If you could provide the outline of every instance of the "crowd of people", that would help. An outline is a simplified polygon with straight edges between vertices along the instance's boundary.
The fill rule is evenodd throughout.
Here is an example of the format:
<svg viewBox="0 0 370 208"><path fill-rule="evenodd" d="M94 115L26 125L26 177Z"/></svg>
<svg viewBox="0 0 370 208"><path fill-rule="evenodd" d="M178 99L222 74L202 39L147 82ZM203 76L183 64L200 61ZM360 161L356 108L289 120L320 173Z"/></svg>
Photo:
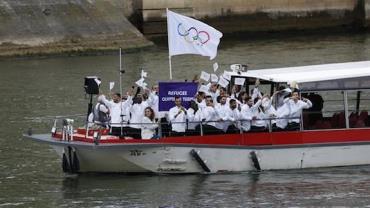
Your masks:
<svg viewBox="0 0 370 208"><path fill-rule="evenodd" d="M105 128L109 128L112 135L123 137L131 137L135 139L150 139L159 138L159 136L174 136L218 134L248 132L261 132L270 130L275 131L296 130L300 129L300 120L303 109L308 109L312 107L311 101L300 96L299 90L286 87L281 87L271 96L262 93L257 85L252 89L250 93L243 91L241 85L233 85L230 95L225 88L213 83L206 92L199 90L191 102L189 109L184 107L181 97L175 97L175 106L171 108L168 112L162 112L158 111L159 98L158 95L158 85L153 86L151 90L145 89L142 94L139 87L134 95L132 89L124 96L118 93L111 94L108 99L103 93L98 98L98 102L90 116L90 122Z"/></svg>

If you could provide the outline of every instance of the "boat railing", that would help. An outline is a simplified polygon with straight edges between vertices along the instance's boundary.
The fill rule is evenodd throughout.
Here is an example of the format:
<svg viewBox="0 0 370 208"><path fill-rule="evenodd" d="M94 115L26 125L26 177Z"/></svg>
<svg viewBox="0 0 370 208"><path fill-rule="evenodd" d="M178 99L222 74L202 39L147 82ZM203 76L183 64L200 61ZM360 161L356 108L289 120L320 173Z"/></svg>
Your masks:
<svg viewBox="0 0 370 208"><path fill-rule="evenodd" d="M55 121L52 130L53 135L58 131L63 133L62 137L67 140L72 138L75 130L74 126L83 126L86 130L86 138L88 135L88 130L107 129L103 131L112 134L111 126L122 128L121 133L124 133L132 130L132 128L140 129L145 126L156 125L154 129L156 138L176 136L176 132L171 131L171 125L176 124L184 124L186 130L185 135L198 135L218 134L233 133L256 132L270 132L281 131L304 130L333 129L337 129L346 128L345 123L345 116L343 111L333 111L333 116L323 118L320 111L302 113L302 118L298 117L286 117L282 118L276 117L269 117L261 119L243 120L230 121L232 120L200 121L172 122L168 122L166 118L157 119L152 123L131 123L126 121L119 123L108 122L104 124L95 122L86 122L86 116L75 116L71 120L69 116L62 116L54 117ZM292 126L288 126L284 129L280 129L277 124L280 122L289 121L294 119L300 121L300 125ZM265 122L265 128L256 128L255 124L260 124ZM230 125L235 127L228 130L226 125ZM348 128L360 128L353 125ZM315 123L310 125L310 118ZM369 127L368 122L367 124L362 127ZM140 135L140 130L135 132ZM318 118L315 114L321 114ZM223 129L219 126L225 125Z"/></svg>
<svg viewBox="0 0 370 208"><path fill-rule="evenodd" d="M289 117L284 118L270 117L269 118L257 119L226 120L210 120L178 122L169 122L165 119L157 119L152 123L133 123L127 122L115 123L109 122L105 123L95 122L86 122L83 128L86 128L85 137L89 137L89 130L100 130L105 129L110 134L112 134L112 126L119 128L121 128L121 132L124 132L123 136L134 128L139 129L143 127L150 126L155 133L156 138L176 136L174 131L171 131L171 125L177 124L181 124L185 125L186 132L183 135L195 136L196 135L200 136L207 135L223 134L228 133L241 134L245 132L268 132L279 131L275 125L277 121L282 120L300 119L300 117ZM73 134L77 131L74 127L76 120L65 117L59 117L54 120L54 124L51 131L53 135L58 131L62 132L62 140L73 140ZM265 124L258 128L254 128L257 122L265 122ZM95 131L100 134L101 131ZM96 137L97 135L92 136Z"/></svg>

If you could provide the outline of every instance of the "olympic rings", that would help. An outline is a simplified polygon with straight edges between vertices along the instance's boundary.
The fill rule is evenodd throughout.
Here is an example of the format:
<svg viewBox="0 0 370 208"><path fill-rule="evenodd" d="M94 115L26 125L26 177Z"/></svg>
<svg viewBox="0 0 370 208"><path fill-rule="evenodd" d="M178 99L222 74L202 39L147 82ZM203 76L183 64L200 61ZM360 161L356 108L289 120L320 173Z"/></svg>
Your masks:
<svg viewBox="0 0 370 208"><path fill-rule="evenodd" d="M190 28L186 30L182 24L183 23L179 23L177 29L178 34L183 37L184 37L184 40L190 43L202 46L203 45L207 43L210 39L210 36L208 32L204 31L198 31L198 29L194 27L190 27Z"/></svg>

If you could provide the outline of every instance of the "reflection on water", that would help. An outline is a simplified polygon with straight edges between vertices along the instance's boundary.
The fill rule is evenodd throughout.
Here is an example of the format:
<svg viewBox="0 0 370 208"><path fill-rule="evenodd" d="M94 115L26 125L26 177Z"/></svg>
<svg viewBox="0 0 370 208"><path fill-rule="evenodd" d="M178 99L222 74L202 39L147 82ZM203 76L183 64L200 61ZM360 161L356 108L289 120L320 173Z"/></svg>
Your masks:
<svg viewBox="0 0 370 208"><path fill-rule="evenodd" d="M61 189L63 201L67 204L75 204L80 202L89 207L96 206L123 206L146 207L233 207L258 206L266 207L277 206L320 206L324 204L328 206L364 206L369 204L367 197L370 192L367 188L370 183L368 176L370 172L370 167L357 167L353 168L326 168L318 170L285 171L216 175L139 176L113 175L83 175L71 178L65 178Z"/></svg>
<svg viewBox="0 0 370 208"><path fill-rule="evenodd" d="M61 162L50 147L22 139L21 134L31 126L36 132L49 132L53 116L82 114L86 112L88 99L83 95L83 78L88 75L97 75L103 79L102 89L107 93L109 80L118 83L118 56L113 56L68 57L41 59L13 59L0 61L0 88L1 92L0 107L0 207L160 207L221 207L332 206L369 206L370 167L333 168L295 171L284 171L219 175L181 175L171 176L165 175L157 176L137 175L92 175L66 176L61 170ZM214 62L205 57L189 55L185 56L177 56L172 58L174 78L180 80L191 79L202 70L211 72L213 63L218 61L220 73L232 63L245 63L256 69L264 68L368 60L370 52L370 36L366 34L350 34L346 35L321 35L247 40L233 39L222 40L218 55ZM124 67L126 71L123 78L123 84L126 90L138 79L141 66L151 75L148 81L151 85L160 80L168 80L168 54L164 44L155 48L135 53L124 54Z"/></svg>

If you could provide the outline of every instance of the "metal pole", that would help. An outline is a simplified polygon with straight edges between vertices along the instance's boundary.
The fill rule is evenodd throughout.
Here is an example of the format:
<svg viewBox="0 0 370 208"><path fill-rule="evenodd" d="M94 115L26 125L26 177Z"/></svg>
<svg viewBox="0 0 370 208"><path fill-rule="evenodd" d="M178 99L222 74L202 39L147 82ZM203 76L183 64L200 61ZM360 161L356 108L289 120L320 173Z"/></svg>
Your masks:
<svg viewBox="0 0 370 208"><path fill-rule="evenodd" d="M169 33L170 33L169 26L169 22L168 13L169 11L167 7L166 9L167 21L167 25L168 41L168 47L170 50L170 46ZM171 81L172 79L172 65L171 56L169 53L169 75Z"/></svg>
<svg viewBox="0 0 370 208"><path fill-rule="evenodd" d="M349 114L348 109L349 111L348 102L348 93L347 91L343 91L344 106L345 116L346 127L348 130L349 126Z"/></svg>
<svg viewBox="0 0 370 208"><path fill-rule="evenodd" d="M88 94L90 95L88 106L88 110L86 120L86 129L88 128L89 120L89 116L92 112L93 108L92 99L93 99L93 95L92 94Z"/></svg>
<svg viewBox="0 0 370 208"><path fill-rule="evenodd" d="M169 56L169 72L170 80L172 80L172 67L171 56Z"/></svg>
<svg viewBox="0 0 370 208"><path fill-rule="evenodd" d="M360 111L360 105L361 91L357 91L356 104L356 114L359 115Z"/></svg>
<svg viewBox="0 0 370 208"><path fill-rule="evenodd" d="M122 97L122 72L123 74L122 65L122 50L120 47L119 52L119 63L120 61L119 65L120 64L119 68L120 78L120 93Z"/></svg>
<svg viewBox="0 0 370 208"><path fill-rule="evenodd" d="M120 115L121 119L120 126L121 127L120 132L120 137L122 136L123 132L123 120L122 103L122 98L123 94L121 93L123 93L122 86L122 75L124 71L122 69L122 48L120 48L119 51L119 60L120 64L119 68L120 80L120 93L121 97L120 104L121 104L120 109L121 110Z"/></svg>
<svg viewBox="0 0 370 208"><path fill-rule="evenodd" d="M200 121L200 133L202 137L204 133L203 132L203 128L202 121Z"/></svg>

